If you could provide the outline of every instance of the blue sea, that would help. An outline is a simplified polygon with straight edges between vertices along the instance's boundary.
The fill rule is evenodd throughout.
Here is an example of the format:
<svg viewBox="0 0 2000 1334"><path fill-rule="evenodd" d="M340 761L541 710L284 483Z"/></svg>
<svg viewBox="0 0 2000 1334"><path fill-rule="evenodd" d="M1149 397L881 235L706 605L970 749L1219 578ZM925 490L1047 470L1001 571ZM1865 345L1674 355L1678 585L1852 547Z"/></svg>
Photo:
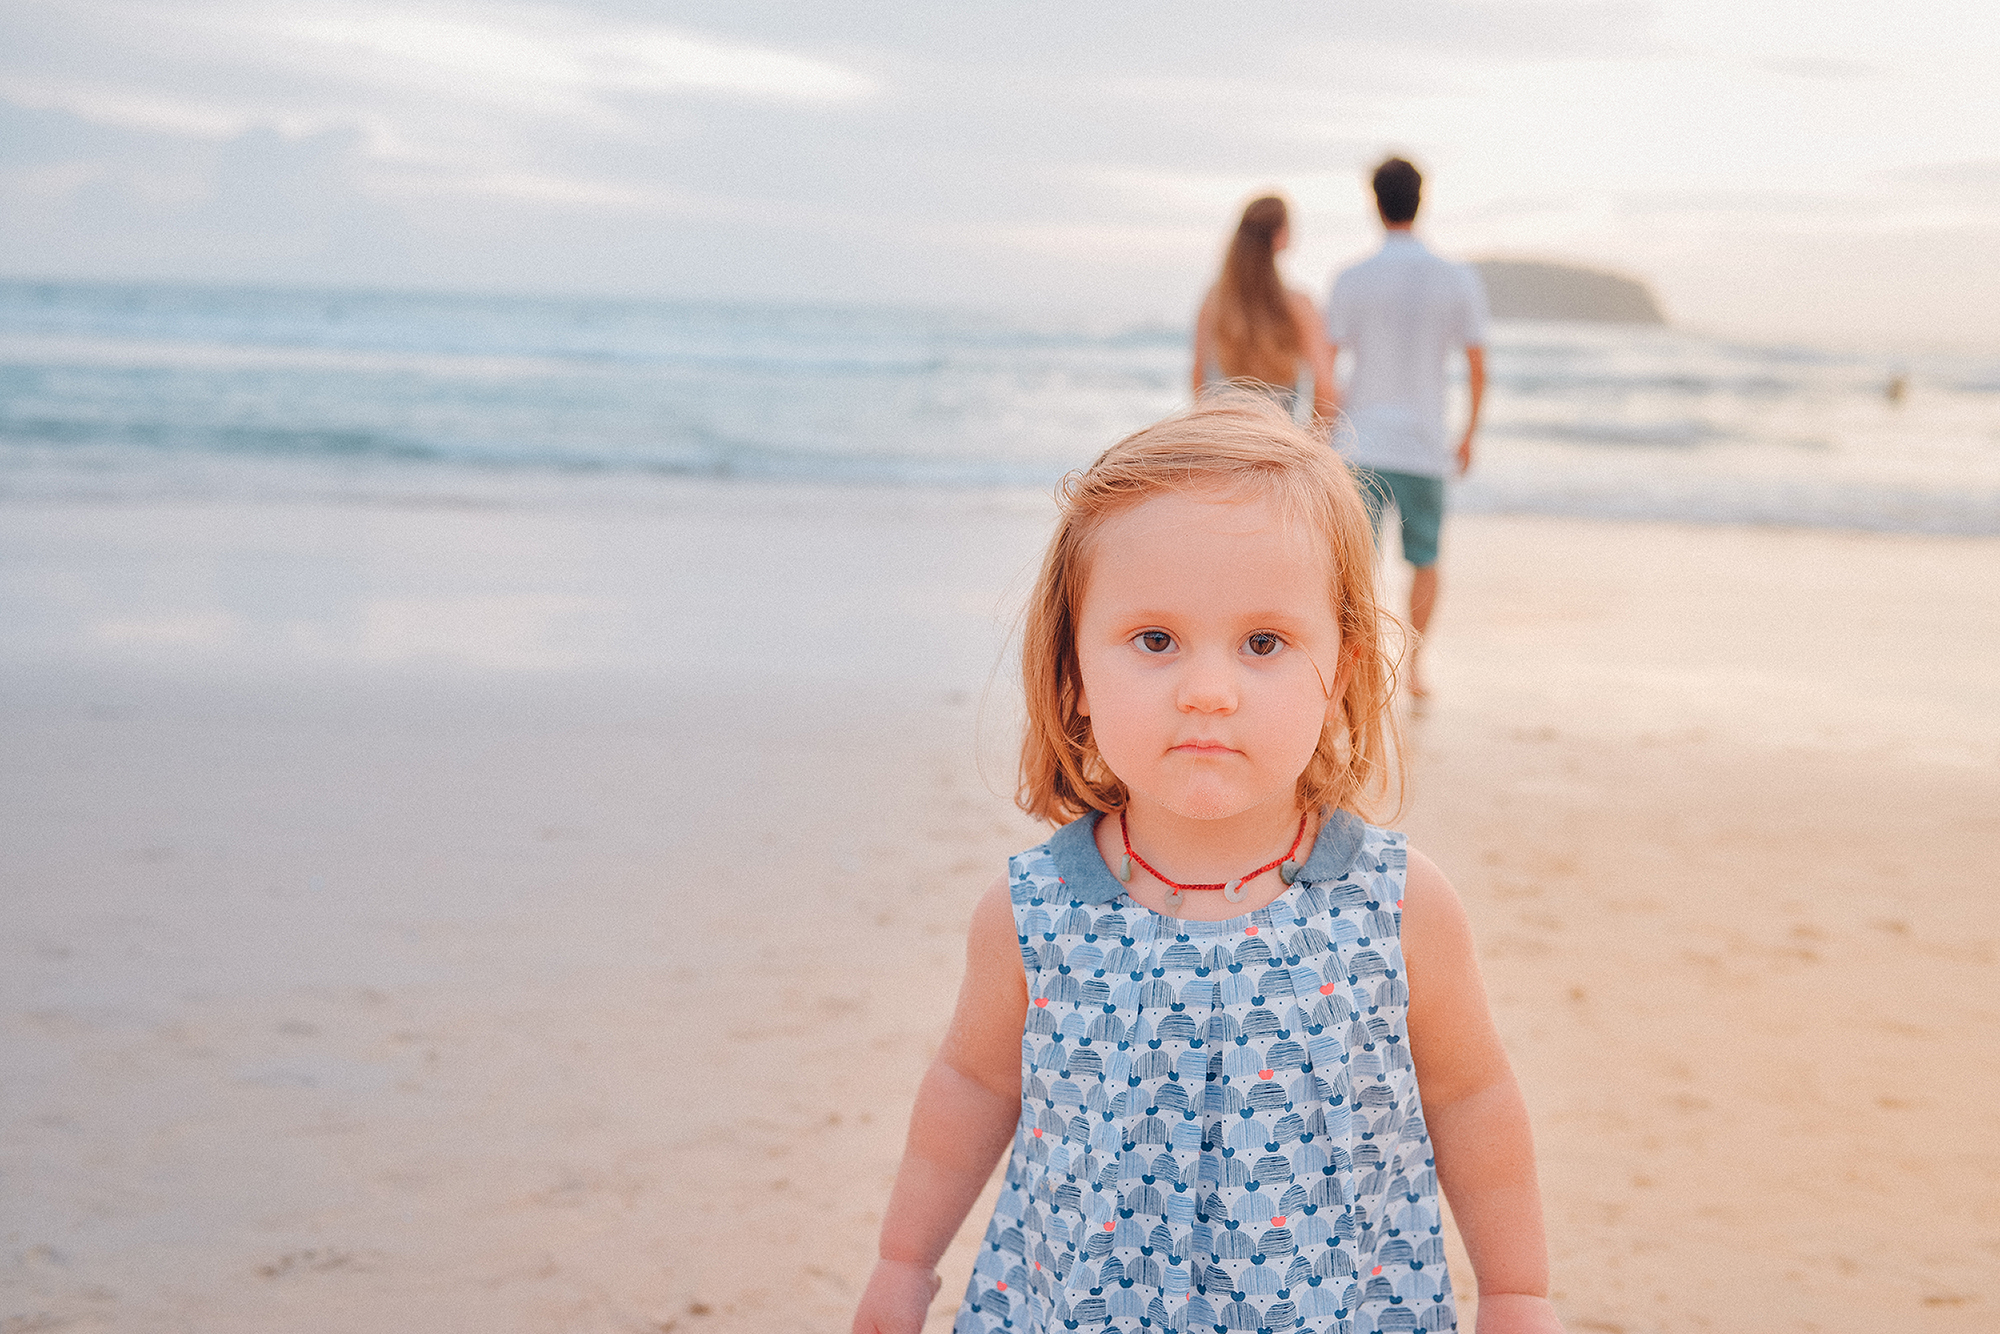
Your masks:
<svg viewBox="0 0 2000 1334"><path fill-rule="evenodd" d="M1111 441L1185 402L1187 330L902 309L9 281L0 285L0 498L269 497L375 502L617 499L674 477L952 488L1048 488ZM1675 329L1501 322L1490 346L1491 385L1478 467L1453 496L1460 509L1626 518L1787 524L1944 533L2000 534L2000 355L1913 354L1741 341Z"/></svg>

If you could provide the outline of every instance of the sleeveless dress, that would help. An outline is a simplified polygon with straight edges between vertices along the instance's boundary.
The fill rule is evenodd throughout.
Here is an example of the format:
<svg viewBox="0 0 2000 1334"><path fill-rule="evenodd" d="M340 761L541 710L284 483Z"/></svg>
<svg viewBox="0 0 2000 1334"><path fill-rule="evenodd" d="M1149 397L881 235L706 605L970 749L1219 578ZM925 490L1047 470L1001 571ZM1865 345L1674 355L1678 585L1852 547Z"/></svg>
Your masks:
<svg viewBox="0 0 2000 1334"><path fill-rule="evenodd" d="M1437 1178L1409 1051L1399 911L1407 857L1404 837L1337 810L1326 821L1296 882L1273 903L1234 919L1202 923L1159 915L1131 900L1101 859L1089 815L1010 861L1011 900L1031 998L1022 1043L1022 1107L999 1201L982 1243L953 1334L1071 1330L1310 1331L1314 1334L1453 1331L1458 1327L1443 1247Z"/></svg>

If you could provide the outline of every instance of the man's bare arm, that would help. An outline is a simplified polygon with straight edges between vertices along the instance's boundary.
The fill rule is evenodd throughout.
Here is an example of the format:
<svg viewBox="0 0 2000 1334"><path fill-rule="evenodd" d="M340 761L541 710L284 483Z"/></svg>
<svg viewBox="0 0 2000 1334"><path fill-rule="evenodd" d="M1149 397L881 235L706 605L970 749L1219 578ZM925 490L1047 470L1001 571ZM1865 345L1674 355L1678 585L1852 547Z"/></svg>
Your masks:
<svg viewBox="0 0 2000 1334"><path fill-rule="evenodd" d="M1469 408L1467 424L1457 455L1460 475L1466 473L1471 465L1473 453L1473 441L1480 417L1486 385L1486 372L1483 346L1473 345L1465 349L1468 366Z"/></svg>

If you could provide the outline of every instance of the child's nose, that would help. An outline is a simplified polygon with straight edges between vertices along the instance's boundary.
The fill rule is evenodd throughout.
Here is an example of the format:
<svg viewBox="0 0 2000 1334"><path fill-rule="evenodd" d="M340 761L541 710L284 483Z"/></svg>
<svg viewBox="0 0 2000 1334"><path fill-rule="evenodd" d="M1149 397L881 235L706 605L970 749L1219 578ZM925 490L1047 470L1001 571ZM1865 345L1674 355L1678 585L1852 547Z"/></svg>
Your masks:
<svg viewBox="0 0 2000 1334"><path fill-rule="evenodd" d="M1191 656L1180 683L1179 704L1184 711L1205 713L1232 711L1237 701L1234 665L1229 654L1197 653Z"/></svg>

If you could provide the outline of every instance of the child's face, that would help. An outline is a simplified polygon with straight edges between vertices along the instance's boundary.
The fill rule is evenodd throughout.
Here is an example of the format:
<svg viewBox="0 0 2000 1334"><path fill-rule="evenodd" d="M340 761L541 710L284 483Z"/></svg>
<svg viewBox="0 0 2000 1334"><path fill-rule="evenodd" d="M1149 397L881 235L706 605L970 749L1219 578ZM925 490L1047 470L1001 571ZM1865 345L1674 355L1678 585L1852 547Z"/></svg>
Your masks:
<svg viewBox="0 0 2000 1334"><path fill-rule="evenodd" d="M1260 496L1168 495L1148 500L1105 521L1099 531L1078 617L1077 645L1085 712L1104 762L1131 792L1135 811L1152 804L1187 818L1222 819L1275 803L1294 810L1296 783L1317 747L1341 657L1339 628L1329 593L1327 557L1310 533L1287 527L1273 504Z"/></svg>

